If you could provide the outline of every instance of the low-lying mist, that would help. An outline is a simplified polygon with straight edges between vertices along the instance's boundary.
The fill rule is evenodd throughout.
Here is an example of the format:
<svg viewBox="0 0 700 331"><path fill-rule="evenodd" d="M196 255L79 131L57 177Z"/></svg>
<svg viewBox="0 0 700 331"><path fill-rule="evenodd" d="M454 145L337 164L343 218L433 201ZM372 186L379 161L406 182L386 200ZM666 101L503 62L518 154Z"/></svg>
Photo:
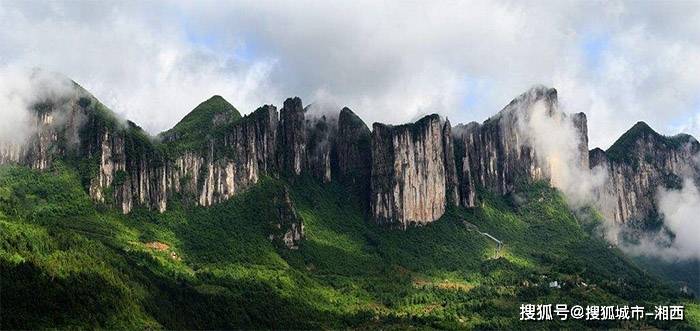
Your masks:
<svg viewBox="0 0 700 331"><path fill-rule="evenodd" d="M562 192L571 208L576 210L591 205L600 212L604 220L599 229L605 238L630 254L658 257L671 261L681 259L700 259L700 223L697 219L700 214L700 195L696 183L687 175L680 190L673 190L659 187L655 196L660 215L663 219L662 230L651 233L642 233L632 242L621 240L623 233L627 230L625 226L614 221L612 215L615 209L616 199L607 187L609 178L608 169L599 166L592 169L585 167L579 159L580 154L578 132L571 117L559 111L557 103L554 112L550 113L544 101L528 103L527 115L519 120L519 132L527 143L535 149L539 163L548 166L550 172L552 185Z"/></svg>
<svg viewBox="0 0 700 331"><path fill-rule="evenodd" d="M35 104L48 100L57 100L74 92L71 81L62 76L38 69L26 69L8 66L0 67L0 144L11 144L15 145L25 143L30 136L36 132L36 117L30 111Z"/></svg>

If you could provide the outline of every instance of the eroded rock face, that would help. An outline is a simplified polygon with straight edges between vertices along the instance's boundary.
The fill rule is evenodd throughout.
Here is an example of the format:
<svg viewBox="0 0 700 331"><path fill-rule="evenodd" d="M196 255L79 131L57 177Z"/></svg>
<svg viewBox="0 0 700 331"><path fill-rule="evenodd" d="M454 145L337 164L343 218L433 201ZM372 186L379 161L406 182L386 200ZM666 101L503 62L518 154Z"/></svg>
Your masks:
<svg viewBox="0 0 700 331"><path fill-rule="evenodd" d="M279 169L281 173L292 176L300 175L306 162L306 149L307 143L304 111L300 97L285 99L284 106L280 112L279 128L278 133L278 155Z"/></svg>
<svg viewBox="0 0 700 331"><path fill-rule="evenodd" d="M582 169L588 169L588 144L586 118L582 113L569 116L558 111L557 106L557 93L554 88L536 87L515 99L496 115L481 124L474 122L454 128L454 139L457 169L459 180L459 195L461 204L468 207L475 206L478 199L476 190L480 187L501 194L507 194L514 191L519 180L552 180L552 175L555 165L542 155L537 155L538 139L533 131L533 121L544 121L553 125L564 125L569 120L576 130L576 154L574 158Z"/></svg>
<svg viewBox="0 0 700 331"><path fill-rule="evenodd" d="M34 114L30 133L26 141L0 141L0 164L11 163L21 163L36 169L43 170L48 169L56 157L64 157L69 152L73 152L78 146L78 135L85 119L84 111L79 105L80 97L83 93L82 89L77 89L74 93L59 96L56 100L45 100L34 105L34 109L31 110ZM61 112L52 113L52 109L61 109Z"/></svg>
<svg viewBox="0 0 700 331"><path fill-rule="evenodd" d="M272 228L272 232L269 236L270 240L288 249L294 250L298 249L300 244L304 237L304 227L302 218L298 214L291 200L289 192L285 186L283 191L275 198L275 204L278 218L271 224Z"/></svg>
<svg viewBox="0 0 700 331"><path fill-rule="evenodd" d="M275 163L277 116L276 107L267 105L262 107L226 128L222 137L210 141L209 150L204 159L204 170L203 183L197 183L200 187L199 204L205 206L219 203L228 199L257 182L262 175L272 173L275 168ZM199 165L195 162L191 171L185 171L185 175L196 176L195 171L199 171Z"/></svg>
<svg viewBox="0 0 700 331"><path fill-rule="evenodd" d="M371 197L371 215L378 223L404 229L411 225L422 225L435 221L443 215L448 201L448 171L455 165L446 165L446 161L451 159L445 153L444 129L449 135L449 128L445 128L438 115L430 115L414 123L397 126L393 126L376 123L373 125L372 142Z"/></svg>
<svg viewBox="0 0 700 331"><path fill-rule="evenodd" d="M656 204L656 195L659 188L679 189L684 177L690 177L700 184L700 167L695 160L700 152L700 143L689 135L679 135L672 137L665 137L657 133L643 122L639 122L626 133L606 152L598 148L590 151L590 167L594 169L598 167L608 172L608 178L600 193L604 199L610 200L611 203L601 206L601 211L606 218L638 228L643 228L642 222L658 219L658 208Z"/></svg>
<svg viewBox="0 0 700 331"><path fill-rule="evenodd" d="M335 122L324 115L317 118L310 118L306 119L307 146L307 168L313 177L317 178L326 184L331 181L333 174L333 170L332 159L335 152L337 132L337 126Z"/></svg>
<svg viewBox="0 0 700 331"><path fill-rule="evenodd" d="M347 107L342 109L338 117L338 131L336 140L337 164L337 170L336 177L343 182L356 187L362 196L369 197L370 178L371 168L371 131L363 121Z"/></svg>
<svg viewBox="0 0 700 331"><path fill-rule="evenodd" d="M445 184L446 188L447 202L452 205L459 206L461 202L459 196L458 184L459 180L457 173L455 161L455 155L451 130L451 126L449 120L446 120L442 128L442 137L445 172Z"/></svg>

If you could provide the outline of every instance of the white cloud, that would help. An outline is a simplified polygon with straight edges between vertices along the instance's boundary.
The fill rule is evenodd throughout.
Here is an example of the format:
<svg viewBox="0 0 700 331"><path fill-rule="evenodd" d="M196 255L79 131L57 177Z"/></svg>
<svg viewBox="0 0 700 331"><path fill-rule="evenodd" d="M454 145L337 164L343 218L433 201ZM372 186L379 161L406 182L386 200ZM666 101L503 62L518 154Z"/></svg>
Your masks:
<svg viewBox="0 0 700 331"><path fill-rule="evenodd" d="M191 43L182 29L169 19L149 19L147 8L104 8L97 3L51 3L47 5L21 2L17 5L36 5L29 8L4 8L0 13L0 64L16 70L38 67L62 73L75 80L105 103L123 116L132 120L154 133L172 126L197 104L214 94L221 94L243 111L249 111L279 98L271 84L270 75L275 59L259 59L244 66L237 66L234 54L218 53L208 48Z"/></svg>
<svg viewBox="0 0 700 331"><path fill-rule="evenodd" d="M33 134L36 127L36 119L30 116L27 109L36 103L49 99L54 100L68 96L73 90L70 82L55 74L43 71L36 71L22 70L12 67L0 67L0 149L6 145L22 145Z"/></svg>
<svg viewBox="0 0 700 331"><path fill-rule="evenodd" d="M680 190L671 190L660 188L656 195L660 213L664 219L664 225L668 230L643 234L636 243L625 243L620 247L627 252L636 255L652 256L662 258L672 262L677 260L700 259L700 241L697 240L700 233L700 222L698 218L700 211L700 192L691 178L684 178L683 185ZM619 228L611 227L612 231L619 231Z"/></svg>
<svg viewBox="0 0 700 331"><path fill-rule="evenodd" d="M579 146L579 133L574 124L572 115L568 115L555 109L554 114L549 114L549 110L542 99L534 103L527 102L529 109L523 113L527 114L527 118L518 120L519 133L536 152L540 165L546 165L553 186L561 190L572 207L578 208L591 205L600 205L602 198L597 195L608 176L606 171L597 168L593 170L589 169L587 163L582 162Z"/></svg>
<svg viewBox="0 0 700 331"><path fill-rule="evenodd" d="M171 3L33 2L1 2L0 10L0 61L6 65L39 66L64 73L80 83L111 107L153 132L169 128L192 107L212 94L221 94L245 113L264 103L280 103L285 96L299 95L308 103L320 98L333 99L334 104L350 106L367 121L404 122L426 112L439 112L456 122L485 119L529 87L540 83L558 88L563 108L570 113L581 111L588 113L591 144L606 147L637 120L644 120L667 135L679 127L700 136L697 122L700 85L700 24L700 7L697 3L579 2L539 2L483 1L423 3L362 1L342 2L217 1L175 4ZM595 55L588 54L584 43L593 36L604 41Z"/></svg>
<svg viewBox="0 0 700 331"><path fill-rule="evenodd" d="M686 178L684 182L681 190L660 190L658 197L658 202L660 211L664 216L664 224L676 235L672 242L672 246L666 248L666 253L683 258L693 258L700 259L700 242L697 235L700 234L700 221L697 216L700 215L700 193L692 179Z"/></svg>

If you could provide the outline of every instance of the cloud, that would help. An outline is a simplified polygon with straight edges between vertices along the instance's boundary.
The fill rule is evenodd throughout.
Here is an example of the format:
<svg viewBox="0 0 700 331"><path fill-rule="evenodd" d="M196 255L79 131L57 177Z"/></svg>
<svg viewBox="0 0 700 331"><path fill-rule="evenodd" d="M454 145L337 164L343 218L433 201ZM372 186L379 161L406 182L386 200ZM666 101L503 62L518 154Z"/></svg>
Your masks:
<svg viewBox="0 0 700 331"><path fill-rule="evenodd" d="M664 220L664 229L657 232L643 234L635 243L623 242L621 248L630 254L658 257L670 261L693 259L700 259L700 243L697 239L700 229L700 224L697 217L700 213L700 192L691 178L685 177L681 190L671 190L660 188L657 194L657 201L660 213ZM622 229L610 227L615 235Z"/></svg>
<svg viewBox="0 0 700 331"><path fill-rule="evenodd" d="M525 102L529 109L521 113L526 114L525 118L519 118L518 125L519 135L533 148L540 165L546 165L553 186L561 190L572 207L577 208L589 205L597 205L601 200L598 194L608 175L605 171L598 168L591 170L581 157L581 153L589 153L579 148L580 134L574 124L572 116L560 110L557 104L551 105L555 108L551 113L545 102L541 99L536 102ZM532 90L528 96L532 99Z"/></svg>
<svg viewBox="0 0 700 331"><path fill-rule="evenodd" d="M683 183L682 190L669 190L661 189L658 194L658 202L660 211L664 216L664 224L673 232L675 236L670 247L665 249L671 252L666 252L684 258L688 257L693 258L700 259L700 242L697 237L700 232L700 220L697 219L700 214L700 193L698 189L691 178L686 178Z"/></svg>
<svg viewBox="0 0 700 331"><path fill-rule="evenodd" d="M700 25L700 7L697 3L579 2L539 2L483 1L425 3L361 1L343 2L294 1L254 1L177 3L139 2L23 2L0 3L0 62L30 67L39 66L63 73L76 80L114 109L153 132L169 128L192 108L212 94L221 94L246 113L265 103L279 104L287 96L299 95L309 104L321 96L338 105L348 105L367 121L406 122L424 113L437 112L449 117L453 123L484 120L529 87L539 83L558 88L561 102L571 112L585 111L589 117L591 145L605 147L638 120L645 120L669 135L681 127L698 136L698 95L700 88Z"/></svg>
<svg viewBox="0 0 700 331"><path fill-rule="evenodd" d="M29 70L6 66L0 68L0 147L11 145L17 146L23 144L36 131L36 117L30 114L30 107L45 100L57 100L68 96L74 91L69 80L56 74L40 70Z"/></svg>
<svg viewBox="0 0 700 331"><path fill-rule="evenodd" d="M63 3L3 2L0 7L0 63L15 70L37 67L62 73L76 81L114 110L154 133L172 126L199 103L214 94L221 94L242 110L248 112L263 104L280 98L271 85L269 73L276 60L268 58L260 59L242 65L236 61L235 54L218 53L214 50L191 42L185 32L178 26L175 14L147 4L141 6L74 2Z"/></svg>
<svg viewBox="0 0 700 331"><path fill-rule="evenodd" d="M80 2L0 1L0 140L21 141L30 131L25 110L35 83L20 74L35 66L70 76L115 111L154 133L170 128L200 102L215 94L221 94L245 114L269 102L279 105L288 96L300 95L318 113L331 113L347 104L367 122L402 123L434 111L449 117L452 123L481 121L499 111L510 100L537 83L558 88L560 105L568 113L585 112L588 117L590 146L606 147L637 121L642 119L669 136L681 130L700 137L700 4L693 2L588 2L552 1L530 2L508 1L422 2L349 1L345 2L296 1L262 1L132 2ZM576 154L571 124L566 121L543 117L536 111L528 126L541 157L553 162L555 183L575 205L591 202L606 174L599 171L588 172L573 161ZM687 184L681 191L661 191L658 200L671 230L683 228L696 212L697 191ZM698 232L677 230L675 248L695 251L686 235Z"/></svg>

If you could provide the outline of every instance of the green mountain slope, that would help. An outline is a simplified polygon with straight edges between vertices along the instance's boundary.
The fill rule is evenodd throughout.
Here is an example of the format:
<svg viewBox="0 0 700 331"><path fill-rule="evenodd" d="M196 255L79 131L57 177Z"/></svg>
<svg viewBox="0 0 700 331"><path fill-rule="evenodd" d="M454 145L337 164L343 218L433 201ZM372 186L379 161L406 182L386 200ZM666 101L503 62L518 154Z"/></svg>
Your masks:
<svg viewBox="0 0 700 331"><path fill-rule="evenodd" d="M692 136L685 134L679 134L671 137L663 136L652 129L649 125L642 121L639 121L615 141L606 151L607 156L612 160L620 162L635 162L629 157L634 154L630 152L636 150L636 142L649 139L654 141L665 148L672 149L676 149L693 140Z"/></svg>
<svg viewBox="0 0 700 331"><path fill-rule="evenodd" d="M212 134L212 130L214 130L241 118L239 111L221 96L215 95L200 104L196 107L172 128L158 135L166 142L173 142L171 148L177 152L201 148L206 142L207 135Z"/></svg>
<svg viewBox="0 0 700 331"><path fill-rule="evenodd" d="M0 166L0 273L2 280L0 327L4 328L43 328L47 327L209 329L234 328L402 328L413 327L510 329L528 327L564 328L599 327L698 327L698 305L671 291L633 265L621 253L587 234L556 191L542 184L529 185L518 197L494 197L484 193L482 206L472 209L452 209L437 223L403 232L384 229L364 219L360 200L336 184L322 185L311 179L298 178L293 182L268 178L240 196L210 208L183 207L175 202L163 215L140 209L126 216L91 202L81 185L77 170L58 162L47 173L16 166ZM594 322L572 321L525 324L519 321L519 303L616 304L639 304L653 310L653 304L674 304L685 302L688 321L665 324L651 320L628 322ZM287 185L295 205L305 222L306 238L299 250L289 251L268 240L270 221L276 218L274 199ZM498 257L494 258L495 244L478 231L491 234L505 243ZM547 286L553 280L564 283L561 289Z"/></svg>

